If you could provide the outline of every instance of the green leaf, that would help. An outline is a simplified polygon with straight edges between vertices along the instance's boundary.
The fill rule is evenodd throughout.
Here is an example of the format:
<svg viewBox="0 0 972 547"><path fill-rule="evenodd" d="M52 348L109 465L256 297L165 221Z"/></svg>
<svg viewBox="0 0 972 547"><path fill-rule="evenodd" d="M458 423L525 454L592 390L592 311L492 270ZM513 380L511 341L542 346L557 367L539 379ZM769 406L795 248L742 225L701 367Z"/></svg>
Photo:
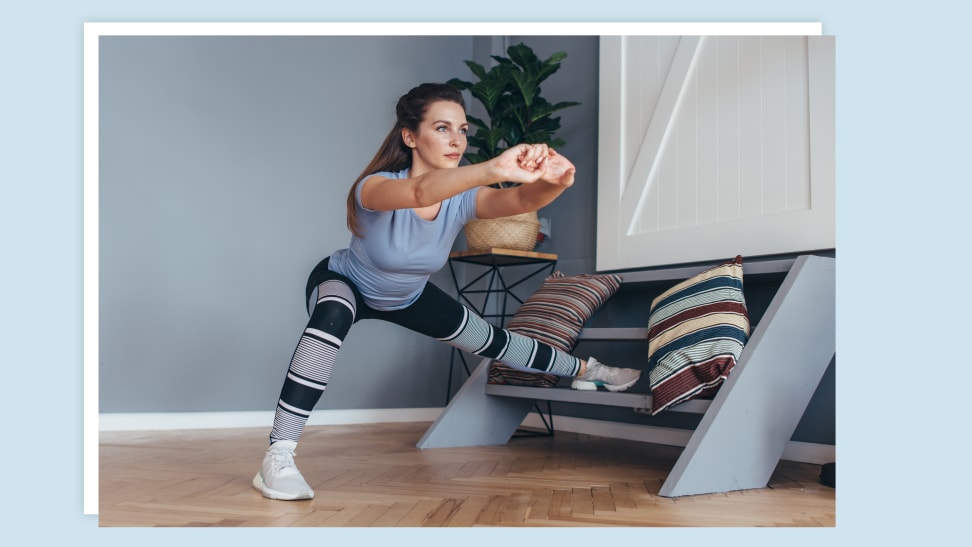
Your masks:
<svg viewBox="0 0 972 547"><path fill-rule="evenodd" d="M545 131L551 133L555 132L556 130L560 128L560 117L545 117L540 119L539 119L530 125L531 132Z"/></svg>
<svg viewBox="0 0 972 547"><path fill-rule="evenodd" d="M537 78L538 82L541 82L545 80L550 76L558 71L561 67L560 61L567 56L565 52L558 52L553 55L544 62L541 69L538 71Z"/></svg>
<svg viewBox="0 0 972 547"><path fill-rule="evenodd" d="M574 106L582 105L582 103L574 101L564 101L553 104L553 111L557 111Z"/></svg>
<svg viewBox="0 0 972 547"><path fill-rule="evenodd" d="M553 113L571 106L575 106L581 104L576 102L562 102L554 104L551 104L541 99L534 105L531 114L530 123L534 123L542 118L550 116Z"/></svg>
<svg viewBox="0 0 972 547"><path fill-rule="evenodd" d="M503 57L495 55L491 55L491 58L498 62L500 66L501 65L510 65L513 63L510 59Z"/></svg>
<svg viewBox="0 0 972 547"><path fill-rule="evenodd" d="M514 118L506 117L501 119L495 128L498 134L502 135L502 140L506 143L507 147L515 146L521 142L521 136L524 132L525 128Z"/></svg>
<svg viewBox="0 0 972 547"><path fill-rule="evenodd" d="M471 164L481 163L492 158L480 152L471 153L467 152L464 156L467 161Z"/></svg>
<svg viewBox="0 0 972 547"><path fill-rule="evenodd" d="M466 117L468 122L473 126L479 128L484 128L484 129L490 126L482 120L474 116L467 114Z"/></svg>
<svg viewBox="0 0 972 547"><path fill-rule="evenodd" d="M517 131L521 134L527 132L529 129L529 113L521 109L517 109L511 112L513 118L516 122L516 124L509 124L512 130Z"/></svg>
<svg viewBox="0 0 972 547"><path fill-rule="evenodd" d="M499 148L500 143L506 141L509 133L508 129L504 127L494 127L489 132L487 150L493 158L498 155L497 151Z"/></svg>
<svg viewBox="0 0 972 547"><path fill-rule="evenodd" d="M518 65L525 70L532 66L536 65L539 61L539 59L531 48L521 43L508 47L507 50L510 60Z"/></svg>
<svg viewBox="0 0 972 547"><path fill-rule="evenodd" d="M519 92L523 99L525 106L529 108L539 90L536 81L524 73L514 73L513 78Z"/></svg>
<svg viewBox="0 0 972 547"><path fill-rule="evenodd" d="M477 149L485 149L488 145L487 136L489 132L487 128L476 132L475 134L467 136L467 141L468 145L476 148Z"/></svg>
<svg viewBox="0 0 972 547"><path fill-rule="evenodd" d="M478 99L485 107L491 118L493 117L496 106L502 96L503 90L502 88L487 80L477 82L470 90L474 97Z"/></svg>
<svg viewBox="0 0 972 547"><path fill-rule="evenodd" d="M472 83L456 78L452 78L445 83L452 86L460 90L465 90L470 88L474 85Z"/></svg>
<svg viewBox="0 0 972 547"><path fill-rule="evenodd" d="M471 71L478 78L483 80L486 76L486 72L485 68L481 65L475 62L470 60L463 61Z"/></svg>

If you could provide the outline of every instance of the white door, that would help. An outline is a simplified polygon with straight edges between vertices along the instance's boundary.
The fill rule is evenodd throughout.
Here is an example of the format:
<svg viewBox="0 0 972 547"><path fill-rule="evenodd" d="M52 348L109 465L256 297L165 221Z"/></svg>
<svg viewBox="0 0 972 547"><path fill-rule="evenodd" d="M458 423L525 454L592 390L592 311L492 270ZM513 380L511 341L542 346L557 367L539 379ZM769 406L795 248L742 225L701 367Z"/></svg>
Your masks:
<svg viewBox="0 0 972 547"><path fill-rule="evenodd" d="M835 131L834 40L833 36L711 37L685 36L603 36L601 40L598 199L597 270L604 271L706 261L835 248Z"/></svg>

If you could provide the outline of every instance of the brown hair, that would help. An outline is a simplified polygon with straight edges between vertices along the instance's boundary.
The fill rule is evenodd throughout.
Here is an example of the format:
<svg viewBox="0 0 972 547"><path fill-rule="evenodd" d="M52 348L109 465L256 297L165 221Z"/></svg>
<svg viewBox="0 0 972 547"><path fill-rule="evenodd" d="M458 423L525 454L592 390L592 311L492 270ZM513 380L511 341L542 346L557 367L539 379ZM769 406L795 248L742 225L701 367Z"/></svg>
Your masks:
<svg viewBox="0 0 972 547"><path fill-rule="evenodd" d="M423 83L399 98L396 107L396 122L374 156L355 181L347 196L347 225L354 235L361 237L357 224L355 202L356 189L362 180L371 174L381 171L397 172L411 166L412 160L411 149L403 143L400 132L405 128L417 133L421 122L427 110L432 103L440 101L455 102L465 109L465 104L460 90L447 84L431 83Z"/></svg>

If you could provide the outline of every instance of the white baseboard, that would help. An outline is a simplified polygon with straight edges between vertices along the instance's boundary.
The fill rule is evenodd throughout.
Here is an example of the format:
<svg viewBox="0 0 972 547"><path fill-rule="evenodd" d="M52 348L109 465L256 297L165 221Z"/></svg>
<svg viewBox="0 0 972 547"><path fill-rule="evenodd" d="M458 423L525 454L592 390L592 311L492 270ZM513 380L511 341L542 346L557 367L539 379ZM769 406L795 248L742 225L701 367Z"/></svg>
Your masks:
<svg viewBox="0 0 972 547"><path fill-rule="evenodd" d="M210 429L271 427L274 415L273 411L248 412L149 413L99 414L99 431L132 431ZM693 431L688 430L561 416L554 416L555 430L675 446L686 446ZM443 408L408 408L396 409L315 410L307 425L339 425L373 423L434 421L442 412ZM783 453L782 459L804 463L821 464L835 461L835 445L830 445L790 441ZM543 422L538 414L531 412L523 422L526 427L544 428Z"/></svg>
<svg viewBox="0 0 972 547"><path fill-rule="evenodd" d="M562 416L554 416L553 422L555 431L564 431L604 437L630 440L682 447L686 446L693 432L690 430L614 422ZM801 463L820 464L834 462L836 457L834 445L789 441L782 455L782 459ZM546 427L538 413L530 413L522 424L529 427L542 429Z"/></svg>
<svg viewBox="0 0 972 547"><path fill-rule="evenodd" d="M274 411L253 411L251 412L205 412L183 413L112 413L99 415L99 431L129 431L252 428L264 427L268 429L273 425ZM368 423L413 422L433 421L442 412L443 408L408 408L404 409L361 409L339 410L315 410L306 425L338 425Z"/></svg>

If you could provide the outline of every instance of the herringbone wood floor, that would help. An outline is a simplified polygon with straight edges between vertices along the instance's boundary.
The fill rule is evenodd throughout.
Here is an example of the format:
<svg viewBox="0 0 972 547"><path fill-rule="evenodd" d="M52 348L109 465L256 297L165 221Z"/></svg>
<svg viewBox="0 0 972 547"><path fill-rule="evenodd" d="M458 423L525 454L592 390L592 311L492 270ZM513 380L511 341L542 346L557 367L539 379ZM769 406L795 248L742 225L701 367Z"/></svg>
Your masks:
<svg viewBox="0 0 972 547"><path fill-rule="evenodd" d="M147 432L102 432L100 440L99 525L114 527L172 526L189 527L319 526L324 527L616 526L715 527L787 526L835 527L835 491L818 483L819 466L781 461L767 488L670 499L656 495L681 448L559 432L553 437L517 437L505 446L420 450L414 447L429 423L399 423L308 427L298 449L297 464L317 494L314 500L291 502L266 500L250 486L265 450L267 430Z"/></svg>

